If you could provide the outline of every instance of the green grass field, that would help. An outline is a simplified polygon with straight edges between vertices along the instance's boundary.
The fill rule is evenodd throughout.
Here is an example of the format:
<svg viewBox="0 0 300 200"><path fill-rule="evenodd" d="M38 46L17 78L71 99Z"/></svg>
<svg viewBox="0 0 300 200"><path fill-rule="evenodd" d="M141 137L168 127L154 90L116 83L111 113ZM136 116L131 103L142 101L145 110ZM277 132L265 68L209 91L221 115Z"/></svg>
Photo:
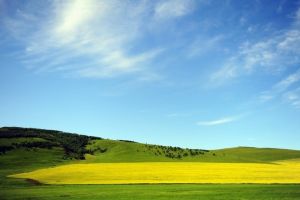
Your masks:
<svg viewBox="0 0 300 200"><path fill-rule="evenodd" d="M6 200L31 200L35 199L44 200L61 200L66 199L79 200L83 199L94 200L98 199L113 200L119 199L124 200L136 199L143 200L164 200L168 199L183 200L246 200L298 200L300 196L300 185L212 185L178 184L173 184L169 185L76 185L42 186L18 187L0 188L1 199Z"/></svg>
<svg viewBox="0 0 300 200"><path fill-rule="evenodd" d="M120 141L104 140L91 140L86 148L93 151L93 155L86 154L86 160L77 160L73 158L65 158L65 149L61 146L54 147L49 149L45 148L28 148L20 147L6 152L0 155L0 199L28 199L89 199L178 199L193 199L216 200L246 200L250 199L263 200L293 200L300 199L300 184L204 184L161 184L105 185L41 185L37 182L29 180L9 178L8 175L34 171L34 170L70 164L101 163L137 162L152 162L156 161L165 162L200 162L255 163L268 163L281 160L300 158L300 151L277 149L266 149L242 147L210 151L203 154L195 155L188 155L179 159L167 157L163 154L158 154L157 150L161 151L164 148L156 147L150 147L144 144ZM0 145L10 145L14 143L18 143L34 141L43 141L46 139L40 138L1 138L0 134ZM174 150L173 154L181 153L182 155L190 150L184 149L175 151Z"/></svg>

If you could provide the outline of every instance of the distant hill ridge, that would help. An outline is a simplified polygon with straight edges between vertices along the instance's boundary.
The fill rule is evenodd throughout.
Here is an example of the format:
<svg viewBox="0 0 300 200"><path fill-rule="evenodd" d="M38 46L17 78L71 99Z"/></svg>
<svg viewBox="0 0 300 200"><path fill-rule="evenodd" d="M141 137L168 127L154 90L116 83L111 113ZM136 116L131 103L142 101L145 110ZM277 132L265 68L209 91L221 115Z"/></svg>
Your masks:
<svg viewBox="0 0 300 200"><path fill-rule="evenodd" d="M61 159L66 160L72 159L75 160L83 160L80 162L158 162L180 162L184 161L191 162L271 162L281 160L300 158L300 151L285 149L266 148L240 147L213 150L191 149L168 146L144 144L132 141L124 140L114 140L104 139L100 137L89 136L53 130L38 129L32 128L8 127L2 127L0 130L0 156L11 155L17 152L31 151L31 156L37 154L44 149L51 153L56 152L62 152L56 155L56 159L60 157Z"/></svg>

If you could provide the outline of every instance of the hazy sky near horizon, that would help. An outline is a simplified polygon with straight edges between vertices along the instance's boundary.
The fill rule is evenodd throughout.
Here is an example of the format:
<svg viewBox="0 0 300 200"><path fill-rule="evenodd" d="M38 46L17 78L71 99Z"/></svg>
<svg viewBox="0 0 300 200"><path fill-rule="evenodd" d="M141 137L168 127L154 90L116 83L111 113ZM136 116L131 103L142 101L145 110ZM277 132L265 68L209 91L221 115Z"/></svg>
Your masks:
<svg viewBox="0 0 300 200"><path fill-rule="evenodd" d="M300 0L257 0L253 1L223 0L95 0L0 0L0 126L16 126L54 129L104 137L105 138L133 140L143 142L194 148L217 148L238 146L276 147L300 149Z"/></svg>

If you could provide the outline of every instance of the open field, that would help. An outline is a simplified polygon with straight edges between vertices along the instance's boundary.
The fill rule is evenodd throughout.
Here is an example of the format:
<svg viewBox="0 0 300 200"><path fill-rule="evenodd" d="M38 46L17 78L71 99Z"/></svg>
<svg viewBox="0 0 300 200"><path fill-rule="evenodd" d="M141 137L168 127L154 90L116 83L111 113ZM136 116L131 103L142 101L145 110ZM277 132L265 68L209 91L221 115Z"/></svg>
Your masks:
<svg viewBox="0 0 300 200"><path fill-rule="evenodd" d="M300 194L300 185L220 185L208 184L210 185L194 184L169 184L167 185L160 184L156 185L52 185L23 187L16 187L0 188L1 200L32 200L36 199L41 200L97 200L101 199L110 200L130 200L134 199L143 200L165 200L169 199L176 200L252 200L299 200Z"/></svg>
<svg viewBox="0 0 300 200"><path fill-rule="evenodd" d="M82 172L87 174L85 167L101 166L101 169L94 169L88 173L111 175L102 166L120 167L125 161L127 169L130 164L133 168L151 163L151 168L148 172L160 170L163 164L165 173L170 173L175 169L180 176L180 167L195 167L198 173L217 172L225 174L217 166L228 166L231 174L239 171L230 167L244 166L240 171L245 173L257 169L252 167L265 166L272 174L272 179L276 175L273 170L286 169L283 175L277 174L277 178L282 179L290 178L295 180L299 175L299 165L300 151L283 149L259 148L244 147L213 150L197 155L189 155L180 159L167 157L163 154L156 155L157 150L161 152L167 148L157 146L131 142L121 141L94 139L88 142L87 149L91 149L93 154L85 153L86 160L73 159L74 152L67 158L65 149L69 143L74 144L77 139L68 138L67 142L61 141L59 136L49 137L46 131L43 135L33 135L29 138L27 134L6 138L0 138L0 144L4 146L14 146L14 148L0 155L0 200L31 200L35 199L48 200L73 200L87 199L91 200L98 199L113 200L118 199L127 200L131 199L152 200L164 200L168 199L193 200L197 199L206 200L285 200L300 200L300 184L224 184L170 184L116 184L100 185L94 184L90 185L84 184L64 184L40 185L36 182L24 179L7 177L10 175L24 173L33 173L50 168L51 173L58 169L73 167L78 171L78 166L82 166ZM136 168L126 172L133 174L139 172L147 173L140 168L140 172ZM48 144L51 142L60 144L49 148L40 144ZM84 174L79 182L92 178ZM68 173L60 174L59 179L67 178ZM198 170L196 165L206 166L205 170ZM181 150L171 150L174 154L181 153ZM183 149L183 153L190 150ZM183 172L181 178L186 177ZM178 180L179 176L172 176ZM29 144L40 145L35 147ZM152 167L158 165L156 170ZM278 160L290 160L283 162ZM253 166L246 169L245 166ZM78 182L79 172L76 178ZM152 179L156 180L157 176Z"/></svg>
<svg viewBox="0 0 300 200"><path fill-rule="evenodd" d="M274 183L300 183L300 161L284 162L270 164L246 163L197 163L193 162L169 163L164 162L142 163L108 163L86 164L73 164L38 170L32 172L14 175L9 177L33 179L46 184L118 184L163 183L249 183L263 183L267 184Z"/></svg>

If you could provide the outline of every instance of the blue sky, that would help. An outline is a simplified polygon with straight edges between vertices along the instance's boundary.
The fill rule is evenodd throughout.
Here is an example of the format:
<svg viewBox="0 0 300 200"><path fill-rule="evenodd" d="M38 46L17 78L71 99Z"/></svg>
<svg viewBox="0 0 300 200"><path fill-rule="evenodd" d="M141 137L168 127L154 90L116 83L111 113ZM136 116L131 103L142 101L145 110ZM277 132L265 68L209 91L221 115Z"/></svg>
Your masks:
<svg viewBox="0 0 300 200"><path fill-rule="evenodd" d="M171 0L143 0L139 1L115 0L52 0L34 1L0 0L0 126L19 126L61 130L116 139L125 139L143 142L194 148L206 148L210 149L237 146L278 147L300 149L300 1L276 0L253 1Z"/></svg>

